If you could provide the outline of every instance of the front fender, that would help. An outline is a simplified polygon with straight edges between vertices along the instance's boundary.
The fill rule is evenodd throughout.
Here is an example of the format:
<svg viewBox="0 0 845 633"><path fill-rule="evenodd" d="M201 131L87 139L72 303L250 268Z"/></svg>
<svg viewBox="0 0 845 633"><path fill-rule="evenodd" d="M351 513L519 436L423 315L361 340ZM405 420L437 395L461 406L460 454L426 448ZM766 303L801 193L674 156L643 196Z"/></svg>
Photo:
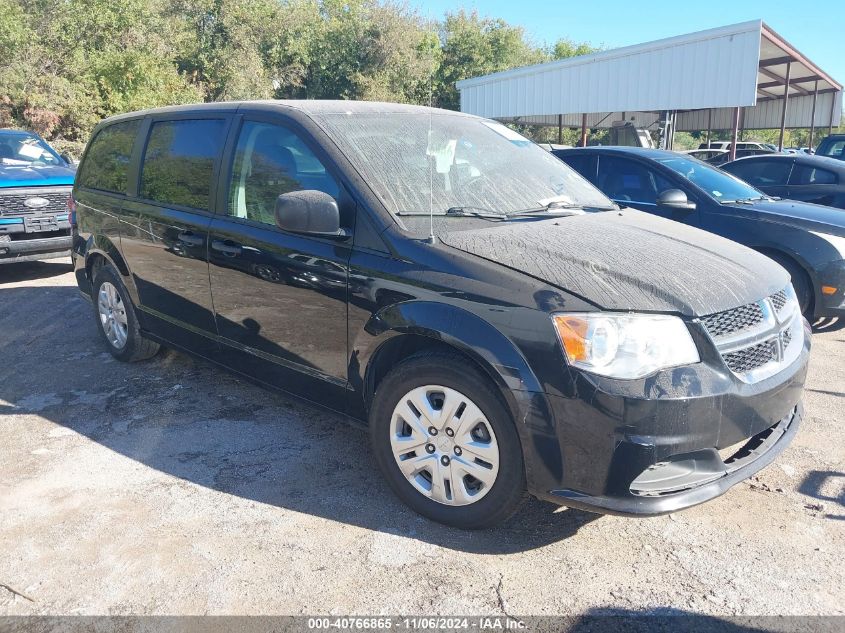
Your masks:
<svg viewBox="0 0 845 633"><path fill-rule="evenodd" d="M442 342L466 354L487 371L500 386L509 390L542 392L539 381L523 356L512 342L491 324L473 313L448 304L426 301L408 301L389 306L372 315L353 343L362 371L362 383L371 362L380 346L397 335L410 334L431 338Z"/></svg>
<svg viewBox="0 0 845 633"><path fill-rule="evenodd" d="M373 315L354 339L349 373L351 386L362 398L366 400L366 385L380 350L396 337L411 335L426 337L450 346L473 360L498 386L506 401L516 425L525 457L525 466L529 489L535 491L538 478L561 475L562 471L562 456L555 438L554 422L547 397L538 378L517 346L492 324L479 316L458 307L436 302L411 300L389 306Z"/></svg>

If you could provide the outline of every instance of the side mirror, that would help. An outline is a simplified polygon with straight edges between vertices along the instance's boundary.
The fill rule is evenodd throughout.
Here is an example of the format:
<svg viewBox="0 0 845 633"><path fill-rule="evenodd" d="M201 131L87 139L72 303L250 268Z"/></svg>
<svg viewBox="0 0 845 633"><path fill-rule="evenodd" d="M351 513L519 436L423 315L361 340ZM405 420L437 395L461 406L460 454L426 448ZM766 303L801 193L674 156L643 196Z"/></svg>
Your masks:
<svg viewBox="0 0 845 633"><path fill-rule="evenodd" d="M73 165L73 159L67 152L60 154L60 157L69 165Z"/></svg>
<svg viewBox="0 0 845 633"><path fill-rule="evenodd" d="M346 232L340 228L339 211L336 200L324 192L315 190L302 190L279 195L275 204L275 223L281 229L290 232L308 234L324 237L342 238L347 236Z"/></svg>
<svg viewBox="0 0 845 633"><path fill-rule="evenodd" d="M657 200L657 205L660 206L675 209L693 211L696 207L696 203L688 200L687 196L682 190L676 189L670 189L661 193Z"/></svg>

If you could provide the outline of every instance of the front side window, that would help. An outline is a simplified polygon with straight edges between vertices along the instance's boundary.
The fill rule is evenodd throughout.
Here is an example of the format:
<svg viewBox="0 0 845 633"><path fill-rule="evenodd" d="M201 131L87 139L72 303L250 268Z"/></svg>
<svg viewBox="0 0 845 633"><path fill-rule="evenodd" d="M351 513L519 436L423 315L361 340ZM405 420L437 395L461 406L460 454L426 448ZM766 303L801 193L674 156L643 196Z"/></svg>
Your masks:
<svg viewBox="0 0 845 633"><path fill-rule="evenodd" d="M726 171L728 171L742 180L752 185L761 187L785 185L788 181L792 165L792 160L749 160L739 161L726 167Z"/></svg>
<svg viewBox="0 0 845 633"><path fill-rule="evenodd" d="M600 189L608 195L613 200L654 204L661 193L672 188L671 183L653 170L635 161L617 157L603 156L599 161L598 185Z"/></svg>
<svg viewBox="0 0 845 633"><path fill-rule="evenodd" d="M337 199L339 195L339 187L336 181L317 157L296 133L285 127L269 123L246 121L241 128L235 153L229 197L229 214L234 217L247 219L275 226L275 203L279 195L301 190L319 190Z"/></svg>
<svg viewBox="0 0 845 633"><path fill-rule="evenodd" d="M0 165L11 166L48 166L65 165L64 161L58 156L54 150L36 135L25 132L14 131L0 131Z"/></svg>
<svg viewBox="0 0 845 633"><path fill-rule="evenodd" d="M833 172L827 170L804 164L796 164L790 179L790 184L795 185L819 185L836 184L838 180L837 175Z"/></svg>
<svg viewBox="0 0 845 633"><path fill-rule="evenodd" d="M564 163L533 143L499 123L464 115L421 110L417 112L374 113L370 112L327 113L315 117L390 212L398 215L433 214L443 216L451 209L462 208L494 214L503 214L546 206L553 202L567 205L612 208L612 203L600 192Z"/></svg>
<svg viewBox="0 0 845 633"><path fill-rule="evenodd" d="M77 178L78 184L83 187L122 194L126 192L129 166L133 147L141 120L131 120L110 125L97 133L86 153Z"/></svg>
<svg viewBox="0 0 845 633"><path fill-rule="evenodd" d="M214 166L224 142L226 122L222 119L198 119L194 120L161 121L152 124L142 167L141 198L172 206L178 206L210 211Z"/></svg>
<svg viewBox="0 0 845 633"><path fill-rule="evenodd" d="M656 160L692 183L712 198L719 202L730 202L738 200L761 199L765 197L763 193L739 179L717 168L692 158L681 156L665 157Z"/></svg>

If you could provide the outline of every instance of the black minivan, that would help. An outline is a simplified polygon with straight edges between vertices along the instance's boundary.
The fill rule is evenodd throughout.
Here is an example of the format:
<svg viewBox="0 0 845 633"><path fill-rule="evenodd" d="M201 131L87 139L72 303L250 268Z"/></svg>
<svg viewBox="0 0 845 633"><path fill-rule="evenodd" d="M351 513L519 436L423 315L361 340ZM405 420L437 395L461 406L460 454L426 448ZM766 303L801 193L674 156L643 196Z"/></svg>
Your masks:
<svg viewBox="0 0 845 633"><path fill-rule="evenodd" d="M73 191L74 263L79 288L92 300L97 326L112 355L126 361L149 358L163 345L179 348L369 425L373 456L391 487L411 508L437 521L469 529L492 525L514 513L526 491L546 500L603 513L646 515L673 511L712 499L773 461L797 432L811 337L785 270L763 255L712 234L633 210L621 209L561 161L497 122L452 112L406 105L336 101L266 102L184 105L109 118L97 127L86 150Z"/></svg>

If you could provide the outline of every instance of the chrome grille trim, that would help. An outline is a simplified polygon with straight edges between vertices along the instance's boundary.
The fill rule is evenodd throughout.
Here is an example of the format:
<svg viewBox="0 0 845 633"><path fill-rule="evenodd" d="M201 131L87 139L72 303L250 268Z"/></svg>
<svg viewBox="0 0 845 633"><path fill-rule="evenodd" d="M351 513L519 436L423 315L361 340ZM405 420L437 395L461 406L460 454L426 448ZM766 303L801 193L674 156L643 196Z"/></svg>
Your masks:
<svg viewBox="0 0 845 633"><path fill-rule="evenodd" d="M63 186L59 187L27 188L16 188L0 189L0 216L14 216L56 214L67 212L67 200L72 186ZM23 203L29 198L35 197L46 198L50 204L39 208L29 208Z"/></svg>
<svg viewBox="0 0 845 633"><path fill-rule="evenodd" d="M803 320L792 285L760 301L716 314L702 317L700 321L714 343L728 369L743 382L753 383L772 376L797 358L803 346Z"/></svg>

